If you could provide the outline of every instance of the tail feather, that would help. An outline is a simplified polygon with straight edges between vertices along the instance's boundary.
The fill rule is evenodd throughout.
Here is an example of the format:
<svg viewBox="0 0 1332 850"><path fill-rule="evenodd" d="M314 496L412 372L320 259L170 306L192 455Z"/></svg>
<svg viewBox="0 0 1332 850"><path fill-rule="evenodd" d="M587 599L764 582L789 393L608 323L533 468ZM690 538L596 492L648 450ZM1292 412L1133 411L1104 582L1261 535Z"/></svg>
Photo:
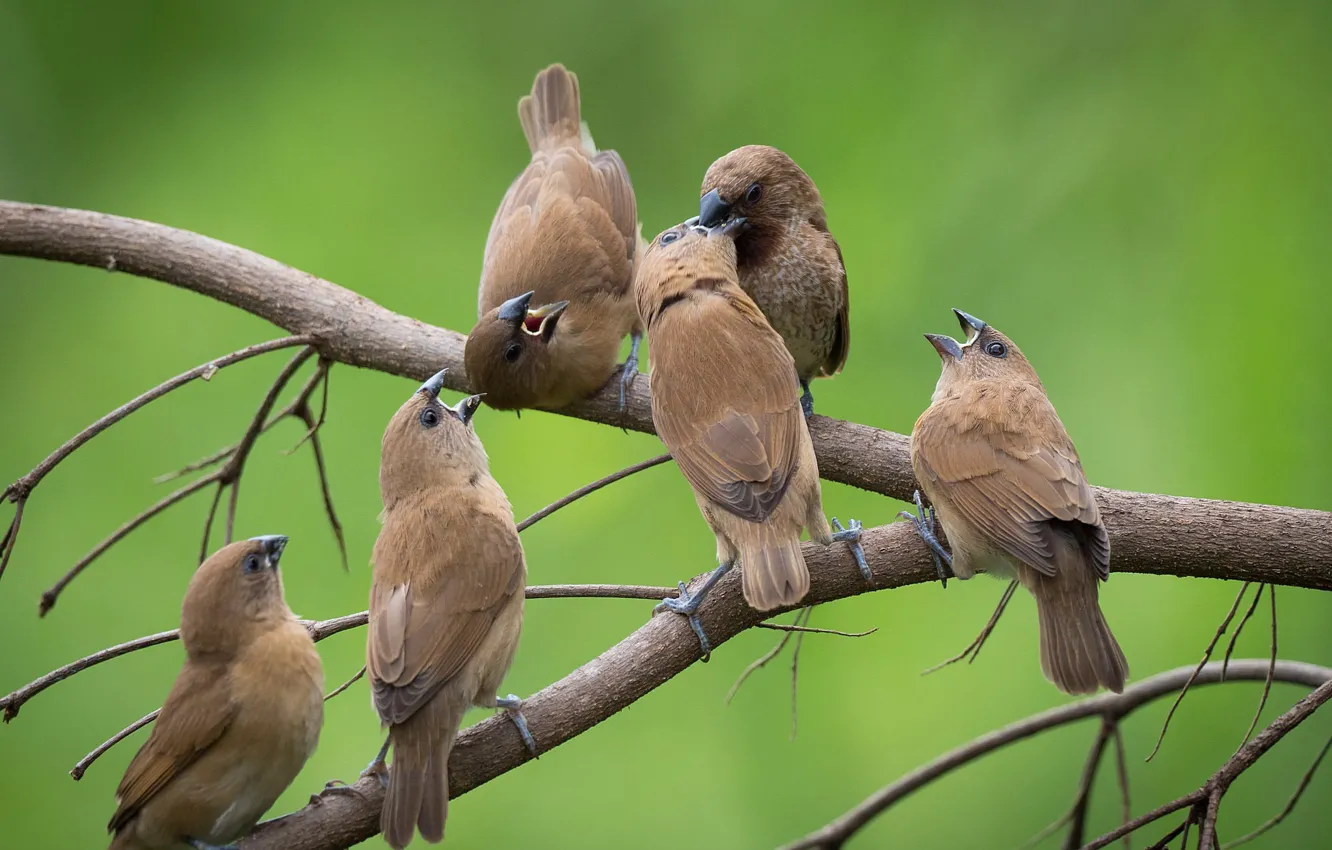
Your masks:
<svg viewBox="0 0 1332 850"><path fill-rule="evenodd" d="M1040 626L1041 664L1044 675L1061 690L1070 694L1093 694L1100 686L1117 693L1122 692L1129 670L1124 654L1105 620L1098 603L1097 577L1089 565L1079 562L1062 567L1052 578L1027 569L1033 576L1027 583L1036 600Z"/></svg>
<svg viewBox="0 0 1332 850"><path fill-rule="evenodd" d="M809 592L810 580L798 534L783 534L766 522L757 524L747 523L746 535L739 548L743 593L748 604L756 610L763 611L799 602Z"/></svg>
<svg viewBox="0 0 1332 850"><path fill-rule="evenodd" d="M425 841L436 843L442 840L448 807L447 761L463 714L450 705L449 694L441 692L402 724L391 727L390 733L393 744L393 758L389 772L389 783L381 816L381 830L387 843L396 850L401 850L409 844L417 827Z"/></svg>
<svg viewBox="0 0 1332 850"><path fill-rule="evenodd" d="M589 154L596 153L590 134L580 116L580 96L577 76L558 63L541 71L534 81L531 94L520 99L518 110L520 119L530 150L534 154L546 148L568 144L587 147Z"/></svg>

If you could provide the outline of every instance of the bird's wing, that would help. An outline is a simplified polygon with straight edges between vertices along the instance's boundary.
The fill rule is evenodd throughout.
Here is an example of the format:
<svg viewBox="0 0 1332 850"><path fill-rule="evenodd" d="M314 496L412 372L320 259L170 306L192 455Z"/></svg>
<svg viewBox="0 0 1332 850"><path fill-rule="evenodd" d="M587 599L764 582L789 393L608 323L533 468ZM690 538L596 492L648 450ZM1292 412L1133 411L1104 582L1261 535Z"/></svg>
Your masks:
<svg viewBox="0 0 1332 850"><path fill-rule="evenodd" d="M832 234L827 234L827 239L836 254L836 268L834 273L838 278L837 285L840 289L840 307L837 318L838 323L835 337L827 359L821 370L824 376L833 376L842 370L849 354L850 338L849 309L849 292L846 271L840 246Z"/></svg>
<svg viewBox="0 0 1332 850"><path fill-rule="evenodd" d="M1070 438L1044 393L1030 384L1002 388L978 386L959 398L934 407L921 418L914 437L923 475L929 478L928 489L939 494L1008 553L1049 576L1057 569L1054 521L1083 524L1086 533L1081 537L1090 559L1103 579L1109 572L1109 544L1094 497Z"/></svg>
<svg viewBox="0 0 1332 850"><path fill-rule="evenodd" d="M799 429L806 427L797 400L799 391L792 358L753 302L734 286L735 295L721 292L692 297L677 310L667 309L661 317L677 326L660 331L653 352L657 364L652 373L653 410L659 433L694 490L739 517L760 523L780 502L797 464ZM656 379L658 374L674 376L670 381ZM709 368L701 371L695 363L708 362Z"/></svg>
<svg viewBox="0 0 1332 850"><path fill-rule="evenodd" d="M108 830L115 831L127 824L155 794L196 760L223 736L235 718L237 709L230 696L229 677L224 669L187 662L162 708L149 738L132 760L116 792L118 806L108 825Z"/></svg>
<svg viewBox="0 0 1332 850"><path fill-rule="evenodd" d="M455 511L456 527L445 542L432 535L425 539L411 534L392 534L386 547L376 546L376 571L383 560L415 558L419 562L407 564L399 560L392 573L415 577L400 584L374 582L371 593L371 624L367 644L367 663L372 679L374 701L382 719L389 723L403 723L443 685L456 676L480 645L505 602L523 590L524 574L522 549L513 526L485 513L464 518Z"/></svg>

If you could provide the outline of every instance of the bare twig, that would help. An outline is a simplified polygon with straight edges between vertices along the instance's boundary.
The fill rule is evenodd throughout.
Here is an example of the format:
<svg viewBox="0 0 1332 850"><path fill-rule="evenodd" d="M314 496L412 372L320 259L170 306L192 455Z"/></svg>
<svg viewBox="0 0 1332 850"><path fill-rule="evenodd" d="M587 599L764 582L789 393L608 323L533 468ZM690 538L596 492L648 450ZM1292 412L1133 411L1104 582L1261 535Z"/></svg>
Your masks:
<svg viewBox="0 0 1332 850"><path fill-rule="evenodd" d="M1113 718L1103 717L1098 733L1088 753L1072 805L1063 815L1031 839L1023 848L1028 848L1036 846L1067 824L1070 828L1063 846L1068 850L1078 847L1082 842L1086 815L1096 774L1107 743L1118 729L1118 724Z"/></svg>
<svg viewBox="0 0 1332 850"><path fill-rule="evenodd" d="M797 613L791 626L774 647L754 661L750 663L733 684L723 702L729 704L745 681L754 673L779 655L782 650L797 632L797 627L808 609L800 609Z"/></svg>
<svg viewBox="0 0 1332 850"><path fill-rule="evenodd" d="M90 766L106 752L117 744L137 731L153 722L160 713L160 708L152 711L143 717L126 727L98 746L78 761L69 772L72 778L76 781L81 780Z"/></svg>
<svg viewBox="0 0 1332 850"><path fill-rule="evenodd" d="M364 676L366 672L366 666L363 665L353 676L329 693L324 697L324 701L328 701L339 695L345 691Z"/></svg>
<svg viewBox="0 0 1332 850"><path fill-rule="evenodd" d="M1121 801L1121 823L1127 823L1131 818L1130 789L1126 754L1121 727L1116 723L1113 733L1116 752L1116 769ZM1125 834L1122 839L1125 850L1131 850L1131 835ZM1223 665L1222 676L1223 682L1225 670Z"/></svg>
<svg viewBox="0 0 1332 850"><path fill-rule="evenodd" d="M812 634L824 634L850 638L861 638L869 636L877 632L877 627L858 632L850 632L832 629L810 627L802 625L774 623L758 623L756 628L761 629Z"/></svg>
<svg viewBox="0 0 1332 850"><path fill-rule="evenodd" d="M1270 665L1275 665L1278 653L1278 626L1276 602L1276 586L1268 586L1271 621ZM1256 728L1271 691L1272 679L1269 666L1269 676L1265 679L1263 691L1256 711L1243 739L1242 744L1247 743Z"/></svg>
<svg viewBox="0 0 1332 850"><path fill-rule="evenodd" d="M794 740L797 732L797 724L798 718L797 707L799 660L800 652L806 633L805 629L812 615L813 606L808 606L799 614L795 625L802 627L797 630L791 664L791 725L790 740Z"/></svg>
<svg viewBox="0 0 1332 850"><path fill-rule="evenodd" d="M1318 754L1311 765L1302 777L1295 791L1281 812L1261 825L1253 831L1225 844L1226 850L1246 843L1263 834L1279 824L1290 814L1298 803L1303 793L1311 781L1322 761L1332 747L1332 737L1330 737Z"/></svg>
<svg viewBox="0 0 1332 850"><path fill-rule="evenodd" d="M995 610L981 631L966 648L956 655L923 671L921 675L928 675L966 658L969 664L973 663L1004 612L1018 586L1018 582L1014 580L1007 585Z"/></svg>
<svg viewBox="0 0 1332 850"><path fill-rule="evenodd" d="M1183 834L1183 840L1181 843L1181 848L1186 848L1188 836L1188 829L1192 822L1192 817L1188 816L1185 820L1175 827L1156 842L1145 849L1148 850L1166 850L1171 841ZM1123 837L1128 838L1128 834Z"/></svg>
<svg viewBox="0 0 1332 850"><path fill-rule="evenodd" d="M569 504L616 481L671 460L671 456L668 452L630 466L581 487L529 516L517 524L517 530L521 532Z"/></svg>
<svg viewBox="0 0 1332 850"><path fill-rule="evenodd" d="M1261 583L1244 615L1237 626L1228 644L1223 661L1223 673L1236 647L1238 640L1249 620L1253 615L1262 598L1266 585ZM1245 581L1238 595L1241 598L1251 583Z"/></svg>

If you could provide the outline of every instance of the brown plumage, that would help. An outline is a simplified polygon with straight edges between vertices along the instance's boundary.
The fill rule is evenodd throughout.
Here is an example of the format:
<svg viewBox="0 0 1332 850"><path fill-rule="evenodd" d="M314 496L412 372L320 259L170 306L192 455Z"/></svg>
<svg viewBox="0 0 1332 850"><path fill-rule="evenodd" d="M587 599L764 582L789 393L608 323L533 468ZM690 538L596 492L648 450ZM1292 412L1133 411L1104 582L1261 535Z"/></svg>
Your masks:
<svg viewBox="0 0 1332 850"><path fill-rule="evenodd" d="M800 546L801 528L808 528L812 539L826 544L836 538L822 512L817 462L798 400L799 388L792 357L751 298L737 284L734 245L729 235L739 225L735 223L707 232L681 225L666 231L650 244L636 282L636 295L654 359L650 377L653 418L656 429L694 491L699 509L715 534L720 567L699 591L663 602L665 608L692 616L705 592L739 559L745 599L758 611L796 603L809 591L809 575ZM706 652L709 646L696 621L692 621Z"/></svg>
<svg viewBox="0 0 1332 850"><path fill-rule="evenodd" d="M374 546L366 661L376 710L389 729L394 755L380 824L387 842L397 849L409 843L416 827L427 841L438 842L443 838L448 800L447 761L465 710L474 705L496 707L496 693L514 657L521 627L526 568L509 501L489 471L485 450L469 424L480 398L472 395L450 409L439 402L442 372L423 385L394 415L384 433L380 476L384 524Z"/></svg>
<svg viewBox="0 0 1332 850"><path fill-rule="evenodd" d="M1100 686L1120 693L1128 674L1127 663L1099 608L1097 582L1109 577L1110 543L1075 448L1035 372L1016 345L992 327L960 311L955 311L969 339L963 346L943 335L926 334L944 362L932 403L914 425L911 442L914 471L945 532L952 550L952 570L961 579L980 571L1016 578L1035 596L1040 624L1042 670L1057 687L1070 694L1092 693Z"/></svg>
<svg viewBox="0 0 1332 850"><path fill-rule="evenodd" d="M510 186L494 218L486 244L479 293L479 319L465 347L465 365L473 388L485 394L486 403L499 409L560 408L599 391L614 371L623 337L633 333L633 348L622 379L628 382L636 370L636 356L640 333L632 293L634 266L641 240L633 190L624 160L614 151L597 151L580 116L580 95L577 77L557 63L538 73L530 94L519 101L518 113L532 154L531 162Z"/></svg>
<svg viewBox="0 0 1332 850"><path fill-rule="evenodd" d="M186 653L185 661L149 737L130 764L117 790L118 807L107 828L115 834L110 850L174 850L190 839L220 846L244 836L293 781L316 745L323 720L323 669L311 637L285 603L277 565L287 538L273 536L235 542L219 550L199 567L189 584L182 607L181 637Z"/></svg>
<svg viewBox="0 0 1332 850"><path fill-rule="evenodd" d="M790 350L805 393L802 403L811 413L813 400L807 384L812 378L836 375L844 366L849 350L850 334L847 277L839 245L829 231L822 199L813 181L787 154L771 146L749 145L726 154L708 168L701 189L699 226L712 227L743 216L748 224L736 237L739 285L753 299Z"/></svg>

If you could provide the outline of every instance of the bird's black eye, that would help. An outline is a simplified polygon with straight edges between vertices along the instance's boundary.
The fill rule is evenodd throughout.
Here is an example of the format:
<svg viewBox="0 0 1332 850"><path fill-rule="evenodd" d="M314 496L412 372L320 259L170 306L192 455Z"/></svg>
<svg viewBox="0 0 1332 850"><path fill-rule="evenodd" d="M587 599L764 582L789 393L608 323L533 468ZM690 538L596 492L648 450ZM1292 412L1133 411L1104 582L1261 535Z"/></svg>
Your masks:
<svg viewBox="0 0 1332 850"><path fill-rule="evenodd" d="M678 240L682 234L677 230L664 232L660 238L660 244L666 245Z"/></svg>
<svg viewBox="0 0 1332 850"><path fill-rule="evenodd" d="M762 198L763 192L763 188L760 183L756 182L749 186L745 196L746 203L751 205L756 203Z"/></svg>
<svg viewBox="0 0 1332 850"><path fill-rule="evenodd" d="M520 356L522 349L518 343L510 343L506 348L503 355L505 360L511 363L516 361Z"/></svg>
<svg viewBox="0 0 1332 850"><path fill-rule="evenodd" d="M426 408L420 413L419 418L420 423L426 428L432 428L438 425L440 420L439 412L435 407L431 406Z"/></svg>
<svg viewBox="0 0 1332 850"><path fill-rule="evenodd" d="M262 564L259 554L251 553L244 558L243 565L243 570L247 573L256 573L260 571Z"/></svg>
<svg viewBox="0 0 1332 850"><path fill-rule="evenodd" d="M985 350L988 355L997 358L1002 358L1006 356L1007 351L1006 346L1001 342L993 341L985 345Z"/></svg>

